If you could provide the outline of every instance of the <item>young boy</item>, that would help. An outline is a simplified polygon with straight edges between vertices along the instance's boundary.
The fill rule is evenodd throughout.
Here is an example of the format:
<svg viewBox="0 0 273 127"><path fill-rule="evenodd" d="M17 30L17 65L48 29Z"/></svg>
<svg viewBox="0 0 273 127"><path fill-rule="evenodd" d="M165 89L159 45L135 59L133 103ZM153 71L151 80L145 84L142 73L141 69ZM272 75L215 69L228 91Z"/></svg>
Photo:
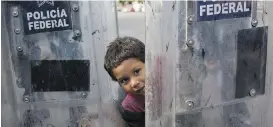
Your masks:
<svg viewBox="0 0 273 127"><path fill-rule="evenodd" d="M145 95L144 97L145 89L145 47L144 43L137 39L132 37L121 37L123 38L118 38L111 42L107 50L105 57L104 67L113 80L119 83L119 85L123 88L126 93L126 97L122 100L120 102L118 105L121 115L129 127L145 127Z"/></svg>

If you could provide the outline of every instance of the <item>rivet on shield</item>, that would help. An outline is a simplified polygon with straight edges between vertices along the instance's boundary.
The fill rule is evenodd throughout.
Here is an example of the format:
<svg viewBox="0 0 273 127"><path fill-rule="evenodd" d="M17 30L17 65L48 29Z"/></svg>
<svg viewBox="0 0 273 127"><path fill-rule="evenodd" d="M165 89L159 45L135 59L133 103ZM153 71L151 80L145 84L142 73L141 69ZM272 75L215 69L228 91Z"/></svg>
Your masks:
<svg viewBox="0 0 273 127"><path fill-rule="evenodd" d="M13 11L12 15L15 17L17 17L19 13L18 10L14 10L16 11Z"/></svg>
<svg viewBox="0 0 273 127"><path fill-rule="evenodd" d="M23 51L22 47L18 46L17 48L16 46L16 50L19 52L22 52Z"/></svg>
<svg viewBox="0 0 273 127"><path fill-rule="evenodd" d="M254 28L255 27L258 25L258 20L256 19L252 19L251 24Z"/></svg>
<svg viewBox="0 0 273 127"><path fill-rule="evenodd" d="M75 36L77 37L81 36L81 31L79 30L75 30L74 33Z"/></svg>
<svg viewBox="0 0 273 127"><path fill-rule="evenodd" d="M28 96L24 96L23 99L24 102L26 103L30 102L30 97Z"/></svg>
<svg viewBox="0 0 273 127"><path fill-rule="evenodd" d="M193 108L194 106L194 105L193 101L189 101L191 100L187 101L186 102L186 106L189 108Z"/></svg>
<svg viewBox="0 0 273 127"><path fill-rule="evenodd" d="M192 24L194 21L194 16L192 14L190 17L189 15L187 22L188 20L188 24Z"/></svg>
<svg viewBox="0 0 273 127"><path fill-rule="evenodd" d="M79 10L79 6L76 4L75 4L72 6L72 10L76 12L77 11Z"/></svg>
<svg viewBox="0 0 273 127"><path fill-rule="evenodd" d="M81 98L86 98L88 94L86 92L82 92L84 93L81 93L80 97L81 95Z"/></svg>
<svg viewBox="0 0 273 127"><path fill-rule="evenodd" d="M186 43L188 47L192 47L194 44L194 40L190 39L186 42Z"/></svg>
<svg viewBox="0 0 273 127"><path fill-rule="evenodd" d="M14 31L17 35L18 34L22 31L18 28L15 28Z"/></svg>
<svg viewBox="0 0 273 127"><path fill-rule="evenodd" d="M91 126L92 124L92 123L91 119L87 118L82 118L79 123L79 127L93 127Z"/></svg>
<svg viewBox="0 0 273 127"><path fill-rule="evenodd" d="M249 93L250 96L253 97L256 95L256 90L255 89L251 89Z"/></svg>

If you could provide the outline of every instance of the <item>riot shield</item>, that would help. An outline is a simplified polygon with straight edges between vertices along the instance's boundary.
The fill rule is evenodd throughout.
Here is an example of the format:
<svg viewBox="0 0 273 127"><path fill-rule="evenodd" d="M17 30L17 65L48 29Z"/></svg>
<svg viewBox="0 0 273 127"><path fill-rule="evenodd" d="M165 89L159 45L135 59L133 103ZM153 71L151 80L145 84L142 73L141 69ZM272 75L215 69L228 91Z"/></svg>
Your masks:
<svg viewBox="0 0 273 127"><path fill-rule="evenodd" d="M117 34L115 4L111 1L103 1L99 2L91 1L61 1L46 0L42 1L2 1L2 18L1 22L2 34L2 83L2 125L8 127L58 127L65 126L71 127L86 126L99 127L114 126L118 127L123 126L123 121L116 109L115 102L118 92L118 85L113 85L108 75L103 69L103 60L107 43L116 38Z"/></svg>
<svg viewBox="0 0 273 127"><path fill-rule="evenodd" d="M173 1L157 2L151 1L146 3L146 66L147 77L146 82L146 123L147 127L164 127L168 126L185 127L263 127L272 126L272 88L272 43L270 35L272 32L272 9L270 8L273 2L269 1Z"/></svg>

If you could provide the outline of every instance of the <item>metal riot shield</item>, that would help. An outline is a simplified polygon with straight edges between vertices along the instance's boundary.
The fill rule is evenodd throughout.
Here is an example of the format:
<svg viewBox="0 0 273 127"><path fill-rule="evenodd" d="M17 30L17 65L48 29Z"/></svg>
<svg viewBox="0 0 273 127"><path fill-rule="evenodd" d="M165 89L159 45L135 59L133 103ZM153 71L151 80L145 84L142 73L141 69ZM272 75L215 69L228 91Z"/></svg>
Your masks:
<svg viewBox="0 0 273 127"><path fill-rule="evenodd" d="M162 2L146 1L146 8L146 76L146 123L147 127L164 127L168 126L185 127L266 127L273 126L272 120L273 108L272 92L273 66L272 52L273 44L271 39L273 15L271 6L273 5L272 1L224 1L206 0L204 1L168 1Z"/></svg>
<svg viewBox="0 0 273 127"><path fill-rule="evenodd" d="M103 59L107 43L117 37L116 15L114 2L109 1L105 2L81 1L61 1L45 0L43 1L2 1L1 11L2 15L1 25L2 31L2 82L2 126L9 127L76 127L81 126L104 127L109 126L122 127L123 123L114 103L118 93L117 89L118 85L112 85L111 80L103 68Z"/></svg>

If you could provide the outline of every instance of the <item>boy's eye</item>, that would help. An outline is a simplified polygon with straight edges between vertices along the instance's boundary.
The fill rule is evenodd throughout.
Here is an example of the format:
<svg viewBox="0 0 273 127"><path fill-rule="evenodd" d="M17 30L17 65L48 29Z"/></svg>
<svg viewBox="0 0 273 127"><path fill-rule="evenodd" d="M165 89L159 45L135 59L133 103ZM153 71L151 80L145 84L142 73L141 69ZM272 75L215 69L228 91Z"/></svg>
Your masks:
<svg viewBox="0 0 273 127"><path fill-rule="evenodd" d="M140 69L136 69L134 72L135 75L139 75Z"/></svg>
<svg viewBox="0 0 273 127"><path fill-rule="evenodd" d="M128 78L124 78L120 80L119 79L119 83L122 85L126 84L127 83L129 79Z"/></svg>

